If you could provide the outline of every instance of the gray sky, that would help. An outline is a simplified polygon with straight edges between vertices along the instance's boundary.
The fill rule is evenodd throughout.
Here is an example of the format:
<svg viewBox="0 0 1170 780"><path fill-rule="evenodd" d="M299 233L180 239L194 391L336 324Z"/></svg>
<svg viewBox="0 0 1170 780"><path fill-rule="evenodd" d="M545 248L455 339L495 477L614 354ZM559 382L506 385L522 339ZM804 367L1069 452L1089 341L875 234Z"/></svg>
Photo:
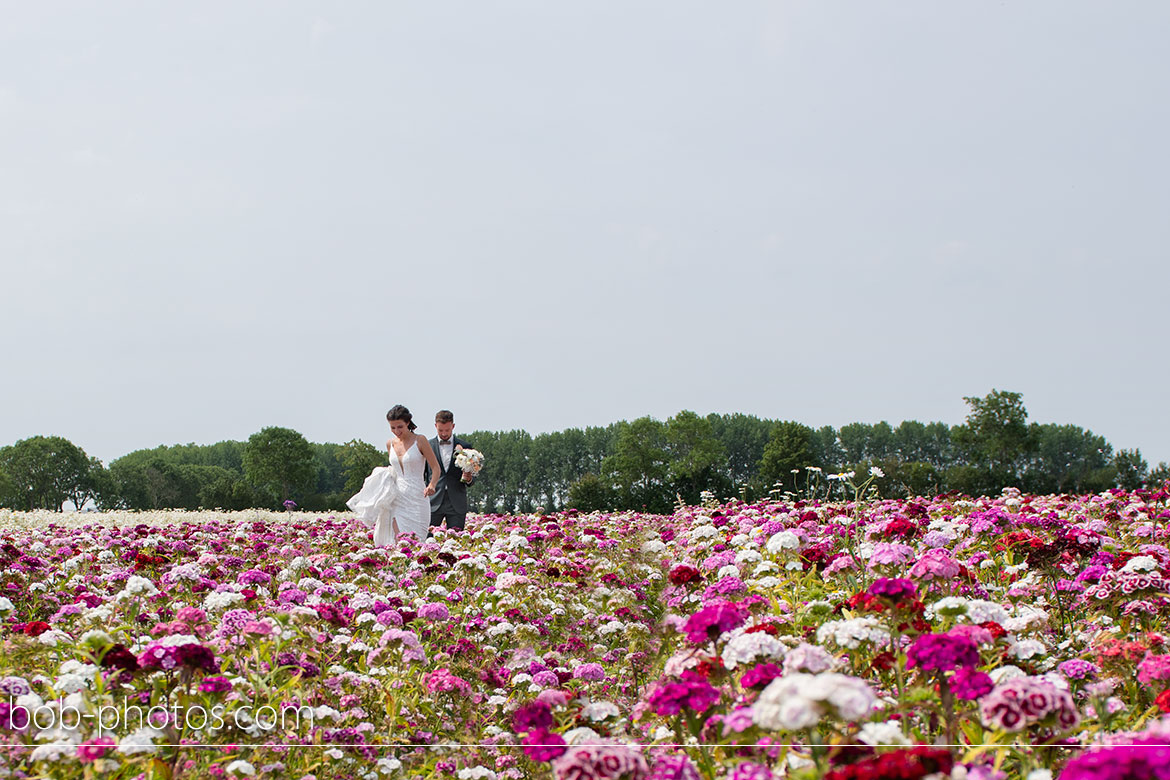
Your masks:
<svg viewBox="0 0 1170 780"><path fill-rule="evenodd" d="M244 439L267 424L296 428L313 441L386 440L385 410L404 402L429 434L435 409L454 409L458 430L524 428L534 433L689 410L751 413L819 425L911 419L962 422L965 396L1019 390L1034 421L1081 424L1154 462L1170 459L1165 307L1170 204L1169 4L1153 2L607 2L281 3L243 2L155 3L109 0L86 4L4 2L0 41L0 260L3 264L0 445L39 433L65 436L105 461L156 444Z"/></svg>

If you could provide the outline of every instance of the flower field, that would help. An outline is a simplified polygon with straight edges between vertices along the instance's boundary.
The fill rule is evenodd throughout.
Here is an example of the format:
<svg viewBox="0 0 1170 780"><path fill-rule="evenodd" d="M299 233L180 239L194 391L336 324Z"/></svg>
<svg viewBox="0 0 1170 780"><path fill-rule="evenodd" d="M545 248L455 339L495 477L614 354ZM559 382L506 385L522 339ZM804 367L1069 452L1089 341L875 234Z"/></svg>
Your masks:
<svg viewBox="0 0 1170 780"><path fill-rule="evenodd" d="M1170 778L1170 552L1167 490L1035 497L1009 490L999 498L734 503L680 508L672 515L576 514L468 517L468 530L393 549L371 547L371 534L348 517L275 512L0 513L0 777L171 778L187 777L356 778L828 778L832 780Z"/></svg>

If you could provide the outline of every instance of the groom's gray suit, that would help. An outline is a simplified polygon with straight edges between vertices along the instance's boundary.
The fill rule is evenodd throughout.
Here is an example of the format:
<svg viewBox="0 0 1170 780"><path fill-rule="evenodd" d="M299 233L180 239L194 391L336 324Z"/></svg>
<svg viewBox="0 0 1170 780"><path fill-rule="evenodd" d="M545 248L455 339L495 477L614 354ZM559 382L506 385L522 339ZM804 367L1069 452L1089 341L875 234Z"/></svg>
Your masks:
<svg viewBox="0 0 1170 780"><path fill-rule="evenodd" d="M431 513L430 526L439 526L445 520L448 528L464 530L466 514L468 510L467 495L467 484L462 481L463 471L455 463L456 447L471 449L471 445L458 437L452 435L452 453L449 467L445 468L441 454L439 437L435 436L429 440L440 469L440 473L435 494L430 497ZM429 463L424 469L424 481L429 483L431 477Z"/></svg>

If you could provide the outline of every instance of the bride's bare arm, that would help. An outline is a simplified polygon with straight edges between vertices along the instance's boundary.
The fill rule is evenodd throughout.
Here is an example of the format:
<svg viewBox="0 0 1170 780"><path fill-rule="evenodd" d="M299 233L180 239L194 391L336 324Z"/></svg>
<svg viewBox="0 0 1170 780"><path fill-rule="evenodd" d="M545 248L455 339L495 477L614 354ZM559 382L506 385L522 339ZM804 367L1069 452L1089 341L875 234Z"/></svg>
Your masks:
<svg viewBox="0 0 1170 780"><path fill-rule="evenodd" d="M419 442L418 446L431 470L431 481L424 489L424 496L429 497L435 493L440 473L439 465L432 448L427 440L419 435Z"/></svg>

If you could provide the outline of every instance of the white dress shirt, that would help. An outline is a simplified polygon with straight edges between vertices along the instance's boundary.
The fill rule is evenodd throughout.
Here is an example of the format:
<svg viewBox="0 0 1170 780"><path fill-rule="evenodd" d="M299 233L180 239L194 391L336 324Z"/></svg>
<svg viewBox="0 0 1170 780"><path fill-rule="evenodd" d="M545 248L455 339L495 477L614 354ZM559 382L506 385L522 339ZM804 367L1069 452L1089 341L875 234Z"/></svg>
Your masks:
<svg viewBox="0 0 1170 780"><path fill-rule="evenodd" d="M439 449L444 469L444 471L450 470L454 447L453 437L445 444L440 438Z"/></svg>

